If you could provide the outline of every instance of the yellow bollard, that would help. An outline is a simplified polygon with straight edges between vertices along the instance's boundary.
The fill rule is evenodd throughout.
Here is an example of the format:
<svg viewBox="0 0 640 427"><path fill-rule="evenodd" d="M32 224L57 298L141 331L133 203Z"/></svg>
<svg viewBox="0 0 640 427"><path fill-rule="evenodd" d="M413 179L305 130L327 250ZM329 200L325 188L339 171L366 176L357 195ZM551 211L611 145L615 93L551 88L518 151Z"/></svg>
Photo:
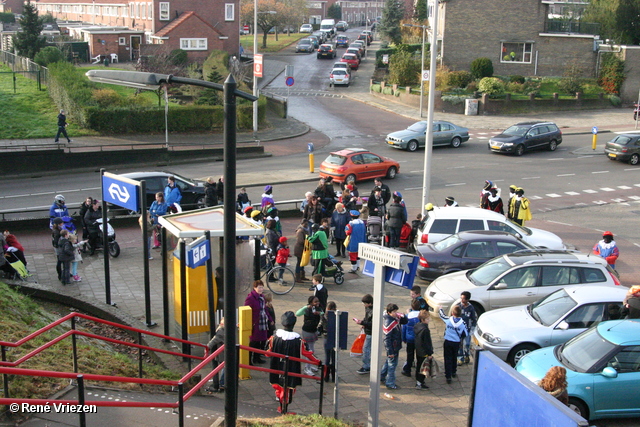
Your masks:
<svg viewBox="0 0 640 427"><path fill-rule="evenodd" d="M314 155L313 153L309 153L309 164L310 172L313 173L314 173Z"/></svg>
<svg viewBox="0 0 640 427"><path fill-rule="evenodd" d="M594 133L592 137L592 149L594 150L596 149L597 139L597 134Z"/></svg>
<svg viewBox="0 0 640 427"><path fill-rule="evenodd" d="M238 342L240 345L249 346L250 342L250 336L252 332L252 309L248 306L242 306L238 308L239 341ZM250 352L246 350L241 350L239 353L239 363L247 365L249 364L250 356ZM239 379L251 379L249 369L245 368L239 368Z"/></svg>

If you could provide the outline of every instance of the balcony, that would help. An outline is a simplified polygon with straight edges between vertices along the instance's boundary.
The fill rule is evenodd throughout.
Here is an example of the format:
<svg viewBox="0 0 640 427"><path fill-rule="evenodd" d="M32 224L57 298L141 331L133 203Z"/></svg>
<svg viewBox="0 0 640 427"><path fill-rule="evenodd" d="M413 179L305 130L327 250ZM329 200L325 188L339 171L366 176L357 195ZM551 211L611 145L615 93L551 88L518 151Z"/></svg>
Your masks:
<svg viewBox="0 0 640 427"><path fill-rule="evenodd" d="M598 35L600 32L600 23L592 23L576 21L556 20L547 20L545 23L545 33L564 33L581 34Z"/></svg>

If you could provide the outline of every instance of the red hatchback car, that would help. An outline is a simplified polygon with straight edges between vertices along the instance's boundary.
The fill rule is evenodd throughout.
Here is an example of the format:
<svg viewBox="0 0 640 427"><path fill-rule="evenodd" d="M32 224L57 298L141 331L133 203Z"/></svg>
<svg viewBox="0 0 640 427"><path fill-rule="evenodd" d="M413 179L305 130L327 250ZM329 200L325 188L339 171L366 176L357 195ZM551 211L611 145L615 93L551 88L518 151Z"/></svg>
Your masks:
<svg viewBox="0 0 640 427"><path fill-rule="evenodd" d="M391 179L395 178L399 170L399 163L392 159L387 157L377 155L363 148L348 148L336 152L332 152L322 163L320 167L320 177L325 178L331 176L335 182L347 182L351 181L358 182L362 180L371 179L378 177L385 177Z"/></svg>
<svg viewBox="0 0 640 427"><path fill-rule="evenodd" d="M345 62L349 64L350 65L352 70L357 70L360 62L357 56L353 54L348 54L344 53L341 59L341 62Z"/></svg>

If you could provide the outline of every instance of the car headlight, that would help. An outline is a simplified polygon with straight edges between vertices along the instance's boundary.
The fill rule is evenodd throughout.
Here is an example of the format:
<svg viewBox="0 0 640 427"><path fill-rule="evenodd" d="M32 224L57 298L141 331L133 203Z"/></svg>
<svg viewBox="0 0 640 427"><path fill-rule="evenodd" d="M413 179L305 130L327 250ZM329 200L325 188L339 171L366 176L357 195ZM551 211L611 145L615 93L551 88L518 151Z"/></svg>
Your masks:
<svg viewBox="0 0 640 427"><path fill-rule="evenodd" d="M501 342L501 338L498 337L494 337L492 334L488 333L485 332L482 336L483 339L490 343L497 344Z"/></svg>

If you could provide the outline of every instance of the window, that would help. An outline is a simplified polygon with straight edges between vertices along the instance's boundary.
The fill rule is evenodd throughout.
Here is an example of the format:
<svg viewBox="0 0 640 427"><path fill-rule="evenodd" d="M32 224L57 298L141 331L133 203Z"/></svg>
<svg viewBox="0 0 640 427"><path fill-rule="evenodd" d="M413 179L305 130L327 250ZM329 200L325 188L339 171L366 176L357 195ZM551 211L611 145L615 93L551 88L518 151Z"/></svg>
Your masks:
<svg viewBox="0 0 640 427"><path fill-rule="evenodd" d="M461 218L459 227L458 232L465 231L479 230L483 230L485 229L483 220L467 219L462 219Z"/></svg>
<svg viewBox="0 0 640 427"><path fill-rule="evenodd" d="M147 18L149 19L153 19L153 3L147 3Z"/></svg>
<svg viewBox="0 0 640 427"><path fill-rule="evenodd" d="M603 320L605 304L586 304L588 305L581 306L564 319L569 326L569 329L585 329Z"/></svg>
<svg viewBox="0 0 640 427"><path fill-rule="evenodd" d="M468 244L466 252L466 257L471 258L477 258L486 259L493 258L494 254L489 242L472 242Z"/></svg>
<svg viewBox="0 0 640 427"><path fill-rule="evenodd" d="M235 4L231 3L226 3L225 6L225 21L234 21L234 10Z"/></svg>
<svg viewBox="0 0 640 427"><path fill-rule="evenodd" d="M506 275L501 279L500 283L505 283L507 286L507 288L515 288L532 287L536 286L537 282L537 278L539 273L540 267L524 267L511 272Z"/></svg>
<svg viewBox="0 0 640 427"><path fill-rule="evenodd" d="M141 10L140 15L142 19L145 19L146 17L146 8L147 4L146 3L142 3L140 7L141 7Z"/></svg>
<svg viewBox="0 0 640 427"><path fill-rule="evenodd" d="M498 255L502 255L514 252L523 248L515 244L506 242L496 242L497 247L498 251Z"/></svg>
<svg viewBox="0 0 640 427"><path fill-rule="evenodd" d="M375 155L368 153L364 153L363 156L365 164L370 164L381 163L382 161L383 160L379 157Z"/></svg>
<svg viewBox="0 0 640 427"><path fill-rule="evenodd" d="M443 219L439 220L435 220L432 225L428 231L428 233L436 233L450 235L455 233L458 222L458 219Z"/></svg>
<svg viewBox="0 0 640 427"><path fill-rule="evenodd" d="M494 220L488 220L487 222L489 230L496 231L502 231L507 232L513 234L515 234L514 230L506 224L502 222Z"/></svg>
<svg viewBox="0 0 640 427"><path fill-rule="evenodd" d="M554 286L580 283L579 273L577 268L564 266L544 266L543 269L542 286Z"/></svg>
<svg viewBox="0 0 640 427"><path fill-rule="evenodd" d="M119 45L126 45L126 38L124 37L119 37L118 42Z"/></svg>
<svg viewBox="0 0 640 427"><path fill-rule="evenodd" d="M167 2L160 2L159 5L159 20L169 20L170 18L170 9L169 5L171 5Z"/></svg>
<svg viewBox="0 0 640 427"><path fill-rule="evenodd" d="M532 43L517 43L501 42L501 62L532 63Z"/></svg>
<svg viewBox="0 0 640 427"><path fill-rule="evenodd" d="M583 271L585 278L585 282L588 283L602 282L606 282L606 278L601 270L597 269L589 268L584 268Z"/></svg>
<svg viewBox="0 0 640 427"><path fill-rule="evenodd" d="M640 346L628 346L622 348L620 352L616 354L613 358L609 360L607 366L612 367L619 372L636 372L640 371Z"/></svg>
<svg viewBox="0 0 640 427"><path fill-rule="evenodd" d="M197 39L195 38L181 38L180 43L181 49L186 50L207 50L207 38L201 38Z"/></svg>

